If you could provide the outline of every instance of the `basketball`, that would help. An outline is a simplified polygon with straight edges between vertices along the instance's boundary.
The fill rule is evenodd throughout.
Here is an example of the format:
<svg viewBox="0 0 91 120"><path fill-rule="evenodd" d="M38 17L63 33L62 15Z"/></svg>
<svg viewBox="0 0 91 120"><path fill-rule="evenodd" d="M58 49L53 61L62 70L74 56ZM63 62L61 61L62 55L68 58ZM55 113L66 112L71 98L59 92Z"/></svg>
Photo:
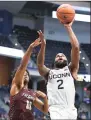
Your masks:
<svg viewBox="0 0 91 120"><path fill-rule="evenodd" d="M67 4L64 4L60 5L57 9L56 14L59 21L64 24L68 24L68 23L72 22L73 18L74 20L75 15L75 11L73 7L71 5Z"/></svg>

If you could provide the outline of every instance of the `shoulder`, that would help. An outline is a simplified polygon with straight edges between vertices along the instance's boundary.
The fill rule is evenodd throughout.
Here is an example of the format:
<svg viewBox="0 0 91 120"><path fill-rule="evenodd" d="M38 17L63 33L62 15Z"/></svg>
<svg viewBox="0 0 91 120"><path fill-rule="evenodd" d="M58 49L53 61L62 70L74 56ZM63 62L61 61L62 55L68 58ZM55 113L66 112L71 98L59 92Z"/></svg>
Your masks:
<svg viewBox="0 0 91 120"><path fill-rule="evenodd" d="M10 93L11 96L13 96L19 93L23 88L22 84L20 87L20 85L16 85L14 82L11 86Z"/></svg>

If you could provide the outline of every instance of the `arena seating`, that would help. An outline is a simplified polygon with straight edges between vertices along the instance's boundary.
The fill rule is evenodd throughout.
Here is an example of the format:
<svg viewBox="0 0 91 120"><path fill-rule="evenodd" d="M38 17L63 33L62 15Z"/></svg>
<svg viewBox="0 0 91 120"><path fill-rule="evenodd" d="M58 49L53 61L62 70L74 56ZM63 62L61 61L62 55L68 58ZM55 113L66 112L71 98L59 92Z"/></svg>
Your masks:
<svg viewBox="0 0 91 120"><path fill-rule="evenodd" d="M46 40L47 44L45 57L46 58L45 60L45 64L46 66L51 68L56 54L60 52L64 53L67 57L69 62L70 60L70 55L71 47L70 43L62 42L54 40L50 41L52 40ZM27 49L31 42L32 43L37 37L38 39L38 35L37 30L32 30L27 27L23 26L19 26L15 25L13 29L15 35L16 33L18 41L20 44L24 49L25 50ZM7 36L0 35L0 46L3 46L12 48L16 48L17 47L13 45ZM85 51L91 61L90 44L81 44L81 48ZM33 51L32 58L35 63L36 63L36 60L39 49L39 47L38 47ZM80 60L80 64L79 73L87 73L84 65Z"/></svg>
<svg viewBox="0 0 91 120"><path fill-rule="evenodd" d="M0 86L0 120L7 120L8 113L9 109L9 101L10 103L9 96L10 96L9 93L9 86Z"/></svg>
<svg viewBox="0 0 91 120"><path fill-rule="evenodd" d="M70 60L70 55L71 47L70 43L63 42L57 41L46 40L47 44L46 51L45 59L46 57L45 62L45 64L46 66L51 68L52 66L52 64L54 60L56 54L60 52L64 53L67 57L69 62ZM18 37L17 36L18 40L18 41L21 45L26 50L31 42L37 38L38 38L38 35L36 30L31 30L27 27L21 26L16 26L18 25L14 26L14 30ZM86 73L86 70L83 63L81 61L80 64L80 68L79 73ZM38 46L35 50L33 55L32 56L32 60L33 58L34 62L36 62L37 54L39 50L39 48Z"/></svg>
<svg viewBox="0 0 91 120"><path fill-rule="evenodd" d="M9 36L0 35L0 46L9 47L10 48L14 48L15 47L11 42L8 37Z"/></svg>
<svg viewBox="0 0 91 120"><path fill-rule="evenodd" d="M81 48L85 51L91 62L91 54L90 50L91 48L91 44L81 44Z"/></svg>

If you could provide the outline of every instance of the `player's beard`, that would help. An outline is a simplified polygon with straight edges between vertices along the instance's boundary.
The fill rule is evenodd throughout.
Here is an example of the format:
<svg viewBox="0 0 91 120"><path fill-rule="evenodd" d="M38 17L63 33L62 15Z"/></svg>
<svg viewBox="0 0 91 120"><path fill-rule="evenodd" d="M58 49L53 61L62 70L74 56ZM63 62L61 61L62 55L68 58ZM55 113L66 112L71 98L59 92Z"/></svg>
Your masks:
<svg viewBox="0 0 91 120"><path fill-rule="evenodd" d="M54 63L54 68L62 68L68 65L68 61L66 60L62 61L64 62L56 61Z"/></svg>

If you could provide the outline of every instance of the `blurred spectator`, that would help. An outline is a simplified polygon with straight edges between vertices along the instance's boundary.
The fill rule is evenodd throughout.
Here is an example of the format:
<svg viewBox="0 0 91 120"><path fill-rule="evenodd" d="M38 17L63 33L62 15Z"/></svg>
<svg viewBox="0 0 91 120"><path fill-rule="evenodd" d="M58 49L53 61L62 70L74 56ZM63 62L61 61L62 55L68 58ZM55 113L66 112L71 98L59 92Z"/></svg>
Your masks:
<svg viewBox="0 0 91 120"><path fill-rule="evenodd" d="M83 112L81 116L81 119L83 120L87 120L85 113Z"/></svg>
<svg viewBox="0 0 91 120"><path fill-rule="evenodd" d="M80 105L80 97L78 93L76 93L75 98L75 106L77 109L77 111Z"/></svg>
<svg viewBox="0 0 91 120"><path fill-rule="evenodd" d="M3 99L5 104L9 106L10 103L9 96L5 96Z"/></svg>

